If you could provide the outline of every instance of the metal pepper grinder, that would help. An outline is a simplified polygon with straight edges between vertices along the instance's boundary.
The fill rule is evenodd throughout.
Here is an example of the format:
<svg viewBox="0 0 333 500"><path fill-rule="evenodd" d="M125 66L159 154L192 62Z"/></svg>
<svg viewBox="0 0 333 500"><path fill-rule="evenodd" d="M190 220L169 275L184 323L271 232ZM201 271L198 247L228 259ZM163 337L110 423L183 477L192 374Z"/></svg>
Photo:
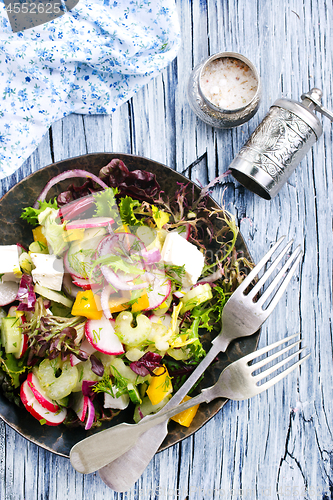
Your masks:
<svg viewBox="0 0 333 500"><path fill-rule="evenodd" d="M308 93L301 95L302 103L284 98L278 99L271 107L268 113L232 162L229 168L233 176L244 186L266 200L272 199L279 191L312 146L322 134L322 126L314 111L318 111L333 122L333 113L323 108L321 103L322 93L321 89L313 88Z"/></svg>

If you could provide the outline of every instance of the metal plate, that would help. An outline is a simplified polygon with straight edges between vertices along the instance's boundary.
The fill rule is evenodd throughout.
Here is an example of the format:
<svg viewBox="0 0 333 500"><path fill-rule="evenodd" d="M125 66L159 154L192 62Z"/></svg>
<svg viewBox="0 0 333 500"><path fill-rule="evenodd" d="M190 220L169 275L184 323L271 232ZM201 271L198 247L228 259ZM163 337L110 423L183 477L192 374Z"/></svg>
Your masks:
<svg viewBox="0 0 333 500"><path fill-rule="evenodd" d="M136 156L117 153L97 153L69 159L48 166L32 174L14 186L0 201L1 244L14 244L18 242L28 244L32 241L31 228L20 216L24 207L31 206L35 201L47 182L56 175L66 170L77 168L89 171L98 175L99 170L114 158L120 158L130 170L146 170L155 174L162 190L171 196L177 188L177 182L185 183L192 182L180 174L162 164L149 159ZM63 425L53 427L42 425L25 410L21 410L0 394L0 417L11 427L28 440L51 452L67 457L73 445L92 433L122 422L132 422L132 416L133 410L122 412L110 422L104 424L97 430L86 431L81 428L67 428ZM253 335L231 343L226 353L219 355L217 360L207 371L198 389L214 384L223 368L232 361L255 350L259 339L259 332ZM173 445L194 433L219 411L227 400L219 399L207 404L201 405L195 418L189 428L182 427L174 422L170 422L168 435L160 448L160 451ZM70 179L58 184L49 192L48 197L53 197L70 184ZM236 244L237 249L244 252L245 256L252 261L242 237L240 234ZM208 332L203 336L204 347L209 348L210 336ZM199 194L200 190L198 186L194 184L195 193ZM210 202L212 206L219 207L211 198Z"/></svg>

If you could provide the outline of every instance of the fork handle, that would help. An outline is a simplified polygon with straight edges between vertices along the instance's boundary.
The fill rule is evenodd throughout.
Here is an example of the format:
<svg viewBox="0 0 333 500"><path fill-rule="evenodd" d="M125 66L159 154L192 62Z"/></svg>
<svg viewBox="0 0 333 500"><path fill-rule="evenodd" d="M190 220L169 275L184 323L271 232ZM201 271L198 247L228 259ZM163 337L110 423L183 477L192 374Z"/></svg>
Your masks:
<svg viewBox="0 0 333 500"><path fill-rule="evenodd" d="M72 465L77 471L85 474L93 472L103 467L123 454L136 444L140 436L153 427L167 421L173 416L198 404L211 401L214 395L213 387L204 390L197 396L175 407L168 410L163 410L156 414L142 420L136 424L121 424L110 428L100 433L91 436L79 442L71 449L70 458Z"/></svg>
<svg viewBox="0 0 333 500"><path fill-rule="evenodd" d="M201 402L204 402L209 395L208 389L194 398L182 404L180 409L179 404L185 396L215 358L220 351L218 336L211 348L203 360L199 364L191 375L183 385L164 407L157 415L148 416L141 420L139 424L121 424L110 428L100 433L95 434L79 442L71 449L70 456L71 462L74 468L82 473L91 473L103 467L128 451L131 447L135 446L138 439L143 433L159 423L169 420L172 416ZM165 436L161 435L158 445L161 444Z"/></svg>
<svg viewBox="0 0 333 500"><path fill-rule="evenodd" d="M220 338L218 335L213 341L213 345L204 358L195 369L190 376L163 408L163 413L167 410L174 408L179 405L184 398L215 358L221 351Z"/></svg>

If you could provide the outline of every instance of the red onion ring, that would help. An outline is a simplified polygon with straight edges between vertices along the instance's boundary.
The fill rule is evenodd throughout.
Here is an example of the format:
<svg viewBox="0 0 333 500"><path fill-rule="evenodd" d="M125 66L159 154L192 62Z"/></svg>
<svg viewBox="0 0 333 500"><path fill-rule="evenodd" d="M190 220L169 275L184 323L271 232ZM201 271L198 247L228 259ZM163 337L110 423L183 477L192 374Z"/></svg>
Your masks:
<svg viewBox="0 0 333 500"><path fill-rule="evenodd" d="M46 197L49 190L57 183L61 181L66 179L78 177L83 178L90 178L104 189L106 189L109 187L104 182L95 175L89 172L83 170L77 169L66 171L54 177L49 181L48 181L46 185L40 194L33 207L34 208L38 208L38 201L44 201Z"/></svg>
<svg viewBox="0 0 333 500"><path fill-rule="evenodd" d="M109 304L108 305L110 295L113 288L111 285L107 284L103 289L100 297L100 301L101 305L104 315L107 319L112 319L112 315L110 311Z"/></svg>

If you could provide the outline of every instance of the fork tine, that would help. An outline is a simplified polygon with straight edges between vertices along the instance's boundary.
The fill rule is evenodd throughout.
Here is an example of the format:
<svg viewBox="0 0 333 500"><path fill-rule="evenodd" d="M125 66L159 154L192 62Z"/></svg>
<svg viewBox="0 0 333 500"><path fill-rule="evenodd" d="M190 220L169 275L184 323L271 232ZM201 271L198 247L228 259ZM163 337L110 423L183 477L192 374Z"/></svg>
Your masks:
<svg viewBox="0 0 333 500"><path fill-rule="evenodd" d="M254 362L251 366L252 370L251 373L256 370L263 367L270 362L289 351L291 349L302 342L302 339L300 339L295 342L286 346L286 347L268 356L257 362Z"/></svg>
<svg viewBox="0 0 333 500"><path fill-rule="evenodd" d="M257 275L258 273L264 266L268 261L277 248L285 238L285 236L283 236L279 238L279 239L271 248L259 262L251 271L248 275L237 288L233 295L243 292L250 284Z"/></svg>
<svg viewBox="0 0 333 500"><path fill-rule="evenodd" d="M267 346L260 349L256 351L252 352L245 356L241 358L240 358L243 362L247 362L248 363L254 359L270 351L291 340L300 335L300 333L297 333L292 335Z"/></svg>
<svg viewBox="0 0 333 500"><path fill-rule="evenodd" d="M274 279L267 288L258 301L261 306L267 299L273 290L278 284L281 279L285 273L287 271L287 273L282 282L275 295L266 309L266 314L269 315L275 307L277 303L280 299L292 277L302 257L303 253L299 245L292 254L287 261L283 267ZM289 266L291 262L296 258L294 263L288 271L287 270Z"/></svg>
<svg viewBox="0 0 333 500"><path fill-rule="evenodd" d="M310 353L309 353L284 371L272 378L270 380L259 386L257 386L258 388L258 394L273 386L274 385L285 377L305 361L310 355Z"/></svg>
<svg viewBox="0 0 333 500"><path fill-rule="evenodd" d="M253 376L255 380L259 381L265 378L269 375L283 366L295 357L299 355L304 351L306 347L297 350L296 352L292 353L288 356L279 362L267 369L254 376ZM268 361L272 358L268 357L267 356L266 361ZM282 351L281 353L278 354L282 354Z"/></svg>
<svg viewBox="0 0 333 500"><path fill-rule="evenodd" d="M259 280L255 285L248 295L248 298L252 298L256 296L256 295L260 289L264 284L272 273L284 256L292 245L294 240L292 238L285 247L271 264L269 268L267 269Z"/></svg>

